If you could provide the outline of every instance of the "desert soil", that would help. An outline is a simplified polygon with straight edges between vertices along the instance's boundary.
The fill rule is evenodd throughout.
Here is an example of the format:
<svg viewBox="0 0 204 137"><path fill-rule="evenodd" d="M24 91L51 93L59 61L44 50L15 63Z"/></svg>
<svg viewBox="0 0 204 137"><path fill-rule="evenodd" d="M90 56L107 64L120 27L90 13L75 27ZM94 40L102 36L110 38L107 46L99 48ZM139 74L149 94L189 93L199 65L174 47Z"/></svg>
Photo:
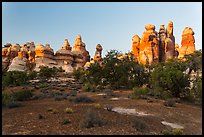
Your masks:
<svg viewBox="0 0 204 137"><path fill-rule="evenodd" d="M172 127L164 125L160 122L165 121L171 123L175 123L179 125L184 127L184 134L191 135L195 134L200 136L202 133L202 107L184 103L176 103L176 107L166 107L163 100L151 98L151 101L144 99L129 99L128 96L132 91L130 90L120 90L114 91L115 97L120 99L110 100L114 97L100 95L101 92L85 92L78 88L79 93L75 96L85 95L95 100L93 103L77 103L73 102L68 99L64 99L60 101L56 101L53 97L41 98L43 99L30 100L21 102L22 106L15 108L2 108L2 135L15 135L19 134L38 135L54 135L58 134L65 135L86 135L90 134L95 135L157 135L161 134L161 131L165 129L171 131ZM66 84L69 86L60 86L56 88L59 83L53 83L55 84L55 86L42 89L35 87L41 83L36 83L21 87L7 87L7 92L13 91L17 91L23 88L26 89L34 89L33 94L40 94L44 90L55 92L71 93L70 84ZM90 128L85 128L81 126L85 116L87 109L91 109L97 112L102 119L104 123L101 127L98 126ZM104 109L107 106L118 107L130 109L134 109L137 111L145 113L151 115L139 116L134 115L122 114L118 113ZM137 117L144 122L146 126L143 130L136 130L132 125L133 117ZM71 108L75 111L69 114L64 112L64 109L68 107ZM50 107L58 111L55 113L49 112L46 110ZM65 125L61 122L65 119L71 120L69 121L71 122ZM95 108L95 104L100 104L102 108ZM39 120L39 114L43 116L43 118ZM51 86L51 83L48 85Z"/></svg>

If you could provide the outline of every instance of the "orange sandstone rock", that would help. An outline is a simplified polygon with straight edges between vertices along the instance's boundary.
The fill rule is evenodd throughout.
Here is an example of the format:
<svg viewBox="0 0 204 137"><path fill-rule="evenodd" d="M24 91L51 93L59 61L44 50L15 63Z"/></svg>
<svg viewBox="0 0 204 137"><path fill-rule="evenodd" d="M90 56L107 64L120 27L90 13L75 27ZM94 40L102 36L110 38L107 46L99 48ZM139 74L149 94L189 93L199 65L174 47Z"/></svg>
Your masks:
<svg viewBox="0 0 204 137"><path fill-rule="evenodd" d="M138 58L140 50L140 37L138 35L134 35L132 38L132 46L131 50L134 56Z"/></svg>
<svg viewBox="0 0 204 137"><path fill-rule="evenodd" d="M140 46L139 59L138 59L140 63L145 64L152 64L154 62L158 62L159 49L158 46L158 37L157 39L158 35L157 32L155 30L155 26L151 24L149 24L145 26L146 31L143 34L140 42Z"/></svg>
<svg viewBox="0 0 204 137"><path fill-rule="evenodd" d="M101 45L99 44L97 44L96 49L95 56L94 57L94 61L98 62L99 63L103 62L102 61L102 55L101 54L103 49Z"/></svg>
<svg viewBox="0 0 204 137"><path fill-rule="evenodd" d="M189 27L185 27L184 31L183 29L182 38L181 45L182 45L180 49L179 50L179 58L185 57L183 56L185 55L192 54L195 50L195 46L194 31L193 32L192 28Z"/></svg>
<svg viewBox="0 0 204 137"><path fill-rule="evenodd" d="M73 60L74 66L75 68L79 68L84 66L86 63L87 62L91 61L90 60L90 56L89 53L86 49L86 47L85 43L82 42L81 34L80 36L79 34L76 38L74 46L72 48L72 50L71 50L74 55L73 54L74 58L74 62Z"/></svg>

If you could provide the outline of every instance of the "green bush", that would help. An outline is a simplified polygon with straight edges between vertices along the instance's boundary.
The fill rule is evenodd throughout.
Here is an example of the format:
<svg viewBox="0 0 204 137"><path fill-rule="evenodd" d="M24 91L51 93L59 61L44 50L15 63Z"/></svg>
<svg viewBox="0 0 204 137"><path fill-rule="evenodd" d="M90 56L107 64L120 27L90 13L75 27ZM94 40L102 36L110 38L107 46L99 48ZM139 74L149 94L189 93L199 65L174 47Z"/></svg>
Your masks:
<svg viewBox="0 0 204 137"><path fill-rule="evenodd" d="M135 87L134 86L133 91L130 95L129 94L130 98L136 99L137 98L141 98L143 96L148 94L149 92L149 88L145 87Z"/></svg>
<svg viewBox="0 0 204 137"><path fill-rule="evenodd" d="M15 101L15 97L14 99L13 94L9 94L5 92L2 92L2 107L14 108L19 107L22 105L18 102L17 101L16 99Z"/></svg>
<svg viewBox="0 0 204 137"><path fill-rule="evenodd" d="M75 111L71 108L65 108L64 112L67 113L73 113Z"/></svg>
<svg viewBox="0 0 204 137"><path fill-rule="evenodd" d="M87 82L83 84L82 87L83 90L89 92L95 92L95 89L91 83Z"/></svg>
<svg viewBox="0 0 204 137"><path fill-rule="evenodd" d="M11 98L8 93L4 92L2 92L2 107L8 106L7 105L10 101L11 103Z"/></svg>
<svg viewBox="0 0 204 137"><path fill-rule="evenodd" d="M135 62L132 54L128 53L126 55L127 57L123 59L119 59L120 54L121 53L116 50L110 50L103 59L103 64L102 66L97 63L91 64L89 68L86 70L82 69L74 70L73 74L75 78L83 83L84 83L83 88L88 91L98 89L97 87L101 87L102 90L104 86L105 87L108 86L113 89L130 89L136 86L140 86L146 83L148 83L149 79L149 73L146 73L143 65L141 65ZM130 57L128 57L129 55L130 54Z"/></svg>
<svg viewBox="0 0 204 137"><path fill-rule="evenodd" d="M5 73L4 72L2 79L2 86L5 87L10 85L19 86L26 84L28 79L27 74L26 72L16 71L9 71Z"/></svg>
<svg viewBox="0 0 204 137"><path fill-rule="evenodd" d="M190 91L190 95L188 96L192 97L195 102L197 101L197 103L202 104L202 77L196 77L196 78L193 82L193 86L191 90Z"/></svg>
<svg viewBox="0 0 204 137"><path fill-rule="evenodd" d="M186 88L189 87L190 84L189 79L189 75L182 72L185 70L182 62L174 61L167 61L169 62L161 63L155 66L153 72L151 73L151 77L150 82L151 80L151 85L153 88L154 89L158 87L162 88L163 91L171 91L172 95L175 97L180 97L180 93L185 92Z"/></svg>
<svg viewBox="0 0 204 137"><path fill-rule="evenodd" d="M38 86L40 87L38 88L45 88L49 86L46 84L42 84Z"/></svg>
<svg viewBox="0 0 204 137"><path fill-rule="evenodd" d="M20 91L12 93L13 99L17 101L24 101L32 97L33 94L32 93L30 90L24 90Z"/></svg>
<svg viewBox="0 0 204 137"><path fill-rule="evenodd" d="M80 69L74 69L73 74L73 75L76 80L80 80L81 78L85 76L85 70L82 68L78 68Z"/></svg>
<svg viewBox="0 0 204 137"><path fill-rule="evenodd" d="M58 73L56 72L59 72L58 68L55 67L51 68L50 68L46 66L47 67L42 66L41 68L40 66L39 76L43 78L49 78L54 76Z"/></svg>
<svg viewBox="0 0 204 137"><path fill-rule="evenodd" d="M71 123L72 122L68 119L64 119L62 123L64 125Z"/></svg>
<svg viewBox="0 0 204 137"><path fill-rule="evenodd" d="M169 131L165 129L166 130L162 130L161 133L164 135L171 135L173 134Z"/></svg>
<svg viewBox="0 0 204 137"><path fill-rule="evenodd" d="M37 77L37 72L35 71L32 71L28 72L27 76L29 80L31 80Z"/></svg>
<svg viewBox="0 0 204 137"><path fill-rule="evenodd" d="M161 98L165 100L169 99L173 97L171 92L169 91L165 91L161 92Z"/></svg>
<svg viewBox="0 0 204 137"><path fill-rule="evenodd" d="M101 104L97 103L98 104L94 104L94 108L99 109L103 108L102 107Z"/></svg>
<svg viewBox="0 0 204 137"><path fill-rule="evenodd" d="M77 90L73 90L70 92L70 96L76 96L77 94Z"/></svg>
<svg viewBox="0 0 204 137"><path fill-rule="evenodd" d="M175 135L183 135L184 134L182 129L181 129L176 128L172 130L172 134Z"/></svg>

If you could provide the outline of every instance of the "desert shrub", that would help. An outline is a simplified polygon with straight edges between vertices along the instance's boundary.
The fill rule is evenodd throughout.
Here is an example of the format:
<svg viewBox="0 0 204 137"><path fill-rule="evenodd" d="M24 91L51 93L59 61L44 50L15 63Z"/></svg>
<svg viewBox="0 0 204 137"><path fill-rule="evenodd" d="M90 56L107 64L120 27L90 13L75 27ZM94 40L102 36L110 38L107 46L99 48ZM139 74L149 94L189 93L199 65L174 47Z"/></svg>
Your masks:
<svg viewBox="0 0 204 137"><path fill-rule="evenodd" d="M63 119L62 124L65 125L70 123L72 122L68 119Z"/></svg>
<svg viewBox="0 0 204 137"><path fill-rule="evenodd" d="M47 67L43 66L41 68L40 66L39 76L43 78L48 78L53 76L57 74L58 71L59 73L59 71L56 67L50 68L46 66Z"/></svg>
<svg viewBox="0 0 204 137"><path fill-rule="evenodd" d="M48 108L47 109L48 112L52 112L54 109L50 107Z"/></svg>
<svg viewBox="0 0 204 137"><path fill-rule="evenodd" d="M172 130L172 134L175 135L183 135L184 134L182 129L181 129L176 128Z"/></svg>
<svg viewBox="0 0 204 137"><path fill-rule="evenodd" d="M27 100L31 98L33 94L32 93L30 90L23 90L16 92L12 93L12 95L14 99L14 100L19 101L23 101Z"/></svg>
<svg viewBox="0 0 204 137"><path fill-rule="evenodd" d="M148 94L149 90L147 87L135 87L134 86L133 91L129 96L129 97L134 99L137 98L142 98L143 96Z"/></svg>
<svg viewBox="0 0 204 137"><path fill-rule="evenodd" d="M71 96L76 96L77 94L77 90L71 90L70 95Z"/></svg>
<svg viewBox="0 0 204 137"><path fill-rule="evenodd" d="M193 70L195 72L199 70L202 70L202 51L196 50L193 54L185 55L184 57L185 61L184 63L186 68L189 68L189 75L192 71Z"/></svg>
<svg viewBox="0 0 204 137"><path fill-rule="evenodd" d="M45 117L40 114L38 114L38 119L43 119Z"/></svg>
<svg viewBox="0 0 204 137"><path fill-rule="evenodd" d="M73 113L75 111L71 108L65 108L64 112L67 113Z"/></svg>
<svg viewBox="0 0 204 137"><path fill-rule="evenodd" d="M84 75L83 70L83 68L78 68L80 69L75 69L73 70L73 74L74 78L78 80Z"/></svg>
<svg viewBox="0 0 204 137"><path fill-rule="evenodd" d="M10 85L19 86L26 84L28 79L27 74L26 72L16 71L9 71L5 73L4 74L2 78L2 86L5 87Z"/></svg>
<svg viewBox="0 0 204 137"><path fill-rule="evenodd" d="M15 100L14 101L14 97L12 95L5 92L2 92L2 107L15 108L21 106L21 104Z"/></svg>
<svg viewBox="0 0 204 137"><path fill-rule="evenodd" d="M75 78L84 83L84 89L88 91L93 89L99 89L96 87L100 87L100 89L104 89L102 88L108 86L112 89L128 89L132 88L136 86L140 86L146 83L148 83L149 79L149 73L146 73L145 70L144 66L135 62L131 53L126 53L124 58L120 60L120 55L121 53L116 50L111 50L104 56L102 66L97 63L91 64L89 68L85 70L81 69L75 70L73 74L74 74Z"/></svg>
<svg viewBox="0 0 204 137"><path fill-rule="evenodd" d="M66 96L59 95L61 96L55 96L54 100L57 101L61 101L68 98L64 97Z"/></svg>
<svg viewBox="0 0 204 137"><path fill-rule="evenodd" d="M97 126L99 126L99 127L103 125L104 124L103 120L99 114L95 111L91 109L88 109L83 118L83 120L81 124L82 127L89 128Z"/></svg>
<svg viewBox="0 0 204 137"><path fill-rule="evenodd" d="M91 83L87 82L86 82L82 85L82 89L85 91L90 92L95 92L95 88L94 87Z"/></svg>
<svg viewBox="0 0 204 137"><path fill-rule="evenodd" d="M160 132L164 135L171 135L173 134L169 131L165 129Z"/></svg>
<svg viewBox="0 0 204 137"><path fill-rule="evenodd" d="M41 84L40 83L39 88L45 88L49 86L46 84Z"/></svg>
<svg viewBox="0 0 204 137"><path fill-rule="evenodd" d="M142 131L147 128L147 126L145 122L140 118L136 117L135 117L131 119L132 125L132 127L139 131Z"/></svg>
<svg viewBox="0 0 204 137"><path fill-rule="evenodd" d="M79 97L75 97L73 100L73 102L78 103L92 103L95 101L91 98L86 96L77 96Z"/></svg>
<svg viewBox="0 0 204 137"><path fill-rule="evenodd" d="M115 50L110 50L106 55L103 60L104 60L103 72L104 84L108 85L109 83L111 86L111 88L115 89L124 88L129 89L134 87L135 86L140 86L146 83L149 78L148 79L148 75L145 74L145 71L143 66L135 62L132 54L127 53L123 59L119 59L119 57L121 53Z"/></svg>
<svg viewBox="0 0 204 137"><path fill-rule="evenodd" d="M108 88L106 88L102 91L105 92L107 96L115 96L115 95L112 89Z"/></svg>
<svg viewBox="0 0 204 137"><path fill-rule="evenodd" d="M176 61L170 61L163 63L159 63L157 66L156 64L153 71L151 74L151 79L150 77L151 85L153 88L154 89L159 87L164 91L171 91L172 95L175 97L179 97L180 95L180 93L185 92L186 88L189 87L189 75L182 72L186 69L185 68L182 62Z"/></svg>
<svg viewBox="0 0 204 137"><path fill-rule="evenodd" d="M190 91L190 95L188 95L192 97L194 101L196 101L200 104L202 104L202 78L200 77L196 77L194 81L193 82L193 86L191 90Z"/></svg>
<svg viewBox="0 0 204 137"><path fill-rule="evenodd" d="M2 107L8 106L7 105L11 100L11 98L8 93L4 92L2 92Z"/></svg>
<svg viewBox="0 0 204 137"><path fill-rule="evenodd" d="M9 108L13 108L20 107L22 105L18 102L16 101L12 101L8 103L7 106Z"/></svg>
<svg viewBox="0 0 204 137"><path fill-rule="evenodd" d="M95 104L94 103L94 108L99 109L103 108L102 107L99 103Z"/></svg>
<svg viewBox="0 0 204 137"><path fill-rule="evenodd" d="M171 92L169 91L165 91L161 92L161 95L160 95L162 99L166 100L172 98L173 97Z"/></svg>
<svg viewBox="0 0 204 137"><path fill-rule="evenodd" d="M31 80L37 77L37 72L35 71L31 71L27 73L27 76L29 80Z"/></svg>
<svg viewBox="0 0 204 137"><path fill-rule="evenodd" d="M164 103L165 106L171 107L175 107L175 103L176 103L174 99L167 99Z"/></svg>

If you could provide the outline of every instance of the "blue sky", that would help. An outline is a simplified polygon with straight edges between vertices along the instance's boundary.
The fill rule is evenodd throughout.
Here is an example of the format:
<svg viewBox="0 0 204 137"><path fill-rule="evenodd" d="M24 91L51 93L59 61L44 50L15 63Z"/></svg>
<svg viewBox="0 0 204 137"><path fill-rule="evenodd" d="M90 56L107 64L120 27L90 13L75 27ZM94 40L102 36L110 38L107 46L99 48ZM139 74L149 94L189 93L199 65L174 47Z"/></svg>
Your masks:
<svg viewBox="0 0 204 137"><path fill-rule="evenodd" d="M86 44L86 48L92 57L94 56L96 44L101 44L103 48L103 56L107 53L106 50L115 49L124 53L131 50L132 40L132 35L137 34L141 37L145 29L145 24L154 24L156 27L156 31L158 31L161 24L167 25L170 20L172 20L174 24L174 35L177 43L181 46L181 38L182 32L185 27L192 27L195 33L195 39L196 49L202 49L202 2L144 2L76 2L26 2L2 2L2 46L9 42L13 44L18 43L21 45L27 42L33 41L37 44L43 44L49 43L55 52L62 47L64 39L67 38L73 47L76 36L80 34L84 43Z"/></svg>

